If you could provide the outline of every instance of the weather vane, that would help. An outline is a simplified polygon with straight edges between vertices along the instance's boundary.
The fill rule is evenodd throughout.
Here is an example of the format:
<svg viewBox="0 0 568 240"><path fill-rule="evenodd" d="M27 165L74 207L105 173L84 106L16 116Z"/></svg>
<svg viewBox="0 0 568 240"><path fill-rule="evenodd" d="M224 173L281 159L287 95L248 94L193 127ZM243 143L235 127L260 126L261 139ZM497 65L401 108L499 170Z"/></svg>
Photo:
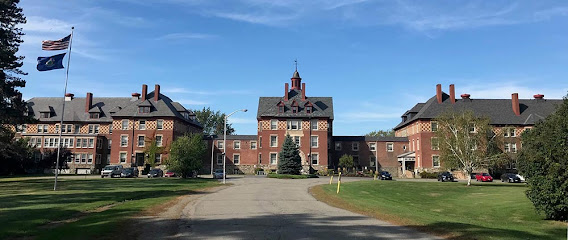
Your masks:
<svg viewBox="0 0 568 240"><path fill-rule="evenodd" d="M297 59L294 60L295 66L295 71L297 71L297 68L298 64Z"/></svg>

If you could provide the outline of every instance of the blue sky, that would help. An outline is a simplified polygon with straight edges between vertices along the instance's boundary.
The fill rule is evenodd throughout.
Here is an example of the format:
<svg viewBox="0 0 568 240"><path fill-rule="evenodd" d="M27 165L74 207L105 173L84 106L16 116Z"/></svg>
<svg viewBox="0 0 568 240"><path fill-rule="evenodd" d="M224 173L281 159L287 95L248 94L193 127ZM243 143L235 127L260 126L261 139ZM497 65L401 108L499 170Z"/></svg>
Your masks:
<svg viewBox="0 0 568 240"><path fill-rule="evenodd" d="M417 103L425 101L435 94L435 85L440 82L446 92L450 83L456 84L456 94L469 93L474 98L510 98L512 92L518 92L521 98L530 98L538 92L549 98L562 98L568 91L568 3L564 1L442 1L290 0L147 0L93 1L85 0L63 1L25 0L20 4L29 22L23 26L26 35L19 53L25 57L23 70L28 72L26 88L22 89L25 99L37 96L62 96L65 71L36 72L35 68L37 56L47 56L55 52L41 51L41 40L63 38L75 27L68 91L82 97L89 91L96 96L129 96L133 92L140 92L143 82L153 91L154 84L160 84L164 93L192 110L206 107L227 112L243 108L249 109L248 113L238 113L230 118L238 134L255 134L258 96L283 96L284 83L289 82L294 70L294 59L298 59L298 69L306 86L307 96L330 96L334 98L334 135L357 135L380 129L390 129L400 121L400 115Z"/></svg>

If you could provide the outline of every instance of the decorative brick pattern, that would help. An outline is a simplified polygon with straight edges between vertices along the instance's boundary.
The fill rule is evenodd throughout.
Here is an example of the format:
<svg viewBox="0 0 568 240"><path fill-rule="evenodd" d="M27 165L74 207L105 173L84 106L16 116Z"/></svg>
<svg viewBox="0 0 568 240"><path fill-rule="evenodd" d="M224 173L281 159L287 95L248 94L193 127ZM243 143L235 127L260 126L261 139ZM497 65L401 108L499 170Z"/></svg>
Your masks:
<svg viewBox="0 0 568 240"><path fill-rule="evenodd" d="M48 133L56 133L55 130L55 124L50 124L48 127ZM85 132L86 134L86 131Z"/></svg>
<svg viewBox="0 0 568 240"><path fill-rule="evenodd" d="M113 127L113 130L120 130L122 128L121 123L122 122L118 120L114 120L112 123Z"/></svg>
<svg viewBox="0 0 568 240"><path fill-rule="evenodd" d="M278 130L286 130L287 128L287 122L285 121L278 121Z"/></svg>
<svg viewBox="0 0 568 240"><path fill-rule="evenodd" d="M146 129L153 130L155 130L157 127L157 121L147 121L146 124Z"/></svg>
<svg viewBox="0 0 568 240"><path fill-rule="evenodd" d="M328 129L328 122L325 120L319 120L317 124L318 124L318 129L321 130L327 131Z"/></svg>
<svg viewBox="0 0 568 240"><path fill-rule="evenodd" d="M28 125L27 126L27 132L30 133L37 133L37 125L35 124L30 124Z"/></svg>
<svg viewBox="0 0 568 240"><path fill-rule="evenodd" d="M305 130L309 130L310 126L310 122L308 121L302 121L302 128L300 129Z"/></svg>
<svg viewBox="0 0 568 240"><path fill-rule="evenodd" d="M85 124L80 127L80 131L79 132L83 134L87 134L88 132L88 126L89 125ZM50 124L50 130L49 130L51 133L51 126Z"/></svg>
<svg viewBox="0 0 568 240"><path fill-rule="evenodd" d="M261 130L270 130L270 121L266 120L262 120L259 123L261 128L263 129Z"/></svg>
<svg viewBox="0 0 568 240"><path fill-rule="evenodd" d="M104 125L100 125L99 129L99 133L102 134L109 134L109 129L110 123L109 125L105 124Z"/></svg>
<svg viewBox="0 0 568 240"><path fill-rule="evenodd" d="M164 122L163 126L164 130L173 130L174 128L174 121L172 120L164 120Z"/></svg>

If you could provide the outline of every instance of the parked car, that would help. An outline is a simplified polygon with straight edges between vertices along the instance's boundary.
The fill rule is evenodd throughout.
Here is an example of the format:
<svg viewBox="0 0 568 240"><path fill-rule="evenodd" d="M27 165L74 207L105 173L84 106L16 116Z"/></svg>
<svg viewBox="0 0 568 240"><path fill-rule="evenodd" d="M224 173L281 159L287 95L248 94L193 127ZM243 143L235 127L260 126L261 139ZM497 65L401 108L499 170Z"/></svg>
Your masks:
<svg viewBox="0 0 568 240"><path fill-rule="evenodd" d="M522 181L520 182L525 182L525 178L522 176L518 174L515 175Z"/></svg>
<svg viewBox="0 0 568 240"><path fill-rule="evenodd" d="M101 172L101 178L108 177L112 177L110 178L116 177L120 177L122 172L123 166L121 165L107 165L109 166L105 166Z"/></svg>
<svg viewBox="0 0 568 240"><path fill-rule="evenodd" d="M164 175L164 177L176 177L176 176L175 172L171 171L167 171Z"/></svg>
<svg viewBox="0 0 568 240"><path fill-rule="evenodd" d="M148 178L161 177L163 177L163 170L159 169L153 169L151 170L150 170L148 174L147 173Z"/></svg>
<svg viewBox="0 0 568 240"><path fill-rule="evenodd" d="M132 167L128 168L125 168L122 170L121 177L126 178L133 177L137 177L139 176L139 172L138 168Z"/></svg>
<svg viewBox="0 0 568 240"><path fill-rule="evenodd" d="M517 182L520 183L521 181L521 179L516 175L518 174L510 173L506 173L501 176L501 180L502 182L517 183Z"/></svg>
<svg viewBox="0 0 568 240"><path fill-rule="evenodd" d="M381 171L379 176L380 180L392 180L392 175L387 171Z"/></svg>
<svg viewBox="0 0 568 240"><path fill-rule="evenodd" d="M492 182L493 180L493 179L491 175L487 173L477 173L475 176L476 181L478 181L487 182L485 181Z"/></svg>
<svg viewBox="0 0 568 240"><path fill-rule="evenodd" d="M223 177L223 169L216 169L213 175L213 178L216 179L222 179Z"/></svg>
<svg viewBox="0 0 568 240"><path fill-rule="evenodd" d="M448 172L441 172L438 176L438 181L444 182L448 181L452 182L454 181L454 177L452 173Z"/></svg>

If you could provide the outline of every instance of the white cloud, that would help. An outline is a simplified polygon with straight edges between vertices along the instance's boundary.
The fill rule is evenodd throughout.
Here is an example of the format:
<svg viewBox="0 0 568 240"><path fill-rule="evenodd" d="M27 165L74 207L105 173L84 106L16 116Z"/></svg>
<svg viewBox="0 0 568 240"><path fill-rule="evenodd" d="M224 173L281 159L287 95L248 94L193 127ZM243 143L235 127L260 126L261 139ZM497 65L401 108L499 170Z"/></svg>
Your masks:
<svg viewBox="0 0 568 240"><path fill-rule="evenodd" d="M156 38L156 40L177 40L196 39L206 39L218 37L216 35L197 33L189 33L185 32L187 33L172 33L164 35L160 37Z"/></svg>
<svg viewBox="0 0 568 240"><path fill-rule="evenodd" d="M39 16L26 16L27 22L28 23L21 25L24 32L29 32L52 33L59 33L61 34L70 33L72 24L62 20L51 18L47 18Z"/></svg>

